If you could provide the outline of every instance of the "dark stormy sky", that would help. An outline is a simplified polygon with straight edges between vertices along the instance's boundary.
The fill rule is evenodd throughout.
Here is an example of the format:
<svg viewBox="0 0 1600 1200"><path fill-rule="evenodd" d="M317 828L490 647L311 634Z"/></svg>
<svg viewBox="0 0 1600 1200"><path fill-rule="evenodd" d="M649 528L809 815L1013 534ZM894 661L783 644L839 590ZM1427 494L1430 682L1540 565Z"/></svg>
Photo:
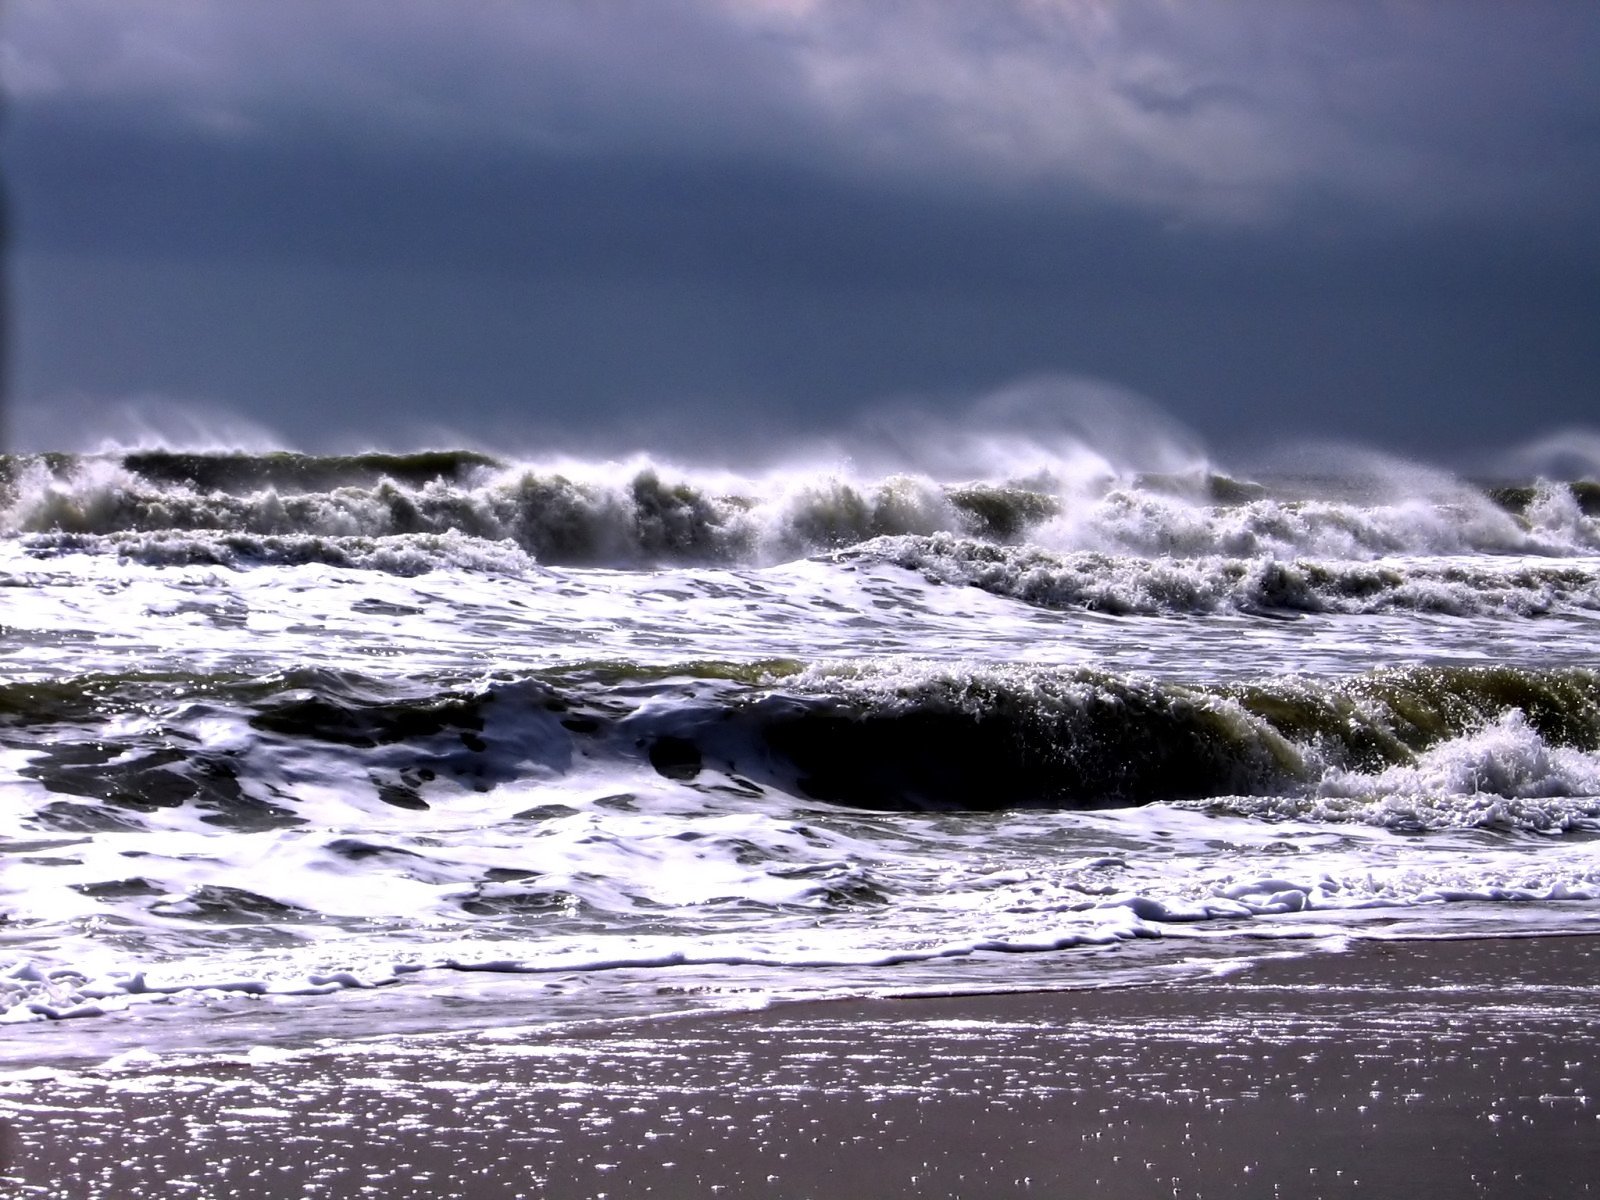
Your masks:
<svg viewBox="0 0 1600 1200"><path fill-rule="evenodd" d="M1587 0L1389 2L1000 0L236 0L8 0L0 17L0 73L7 99L0 153L10 199L13 438L24 445L75 444L138 413L169 430L261 430L303 448L462 442L519 448L707 447L852 427L873 413L939 419L1018 379L1050 375L1145 398L1215 448L1282 438L1350 439L1435 458L1600 424L1600 6Z"/></svg>

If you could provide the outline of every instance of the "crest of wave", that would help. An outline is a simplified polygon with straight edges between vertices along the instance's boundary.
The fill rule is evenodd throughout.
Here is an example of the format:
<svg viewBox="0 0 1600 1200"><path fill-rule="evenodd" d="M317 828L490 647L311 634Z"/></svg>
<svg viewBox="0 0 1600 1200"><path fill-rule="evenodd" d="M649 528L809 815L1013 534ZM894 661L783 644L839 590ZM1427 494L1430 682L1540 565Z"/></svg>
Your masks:
<svg viewBox="0 0 1600 1200"><path fill-rule="evenodd" d="M1300 807L1317 820L1349 820L1400 828L1504 827L1553 832L1591 825L1600 815L1600 761L1592 752L1547 744L1519 710L1513 709L1475 731L1432 747L1411 763L1393 766L1374 774L1340 770L1328 770L1313 795L1285 807Z"/></svg>
<svg viewBox="0 0 1600 1200"><path fill-rule="evenodd" d="M1509 452L1498 465L1513 478L1536 477L1567 480L1600 480L1600 432L1581 428L1568 428L1539 438Z"/></svg>
<svg viewBox="0 0 1600 1200"><path fill-rule="evenodd" d="M845 458L855 473L945 482L982 480L1054 497L1054 513L1027 529L1027 542L1053 549L1180 557L1212 555L1362 559L1403 554L1569 553L1600 545L1600 533L1566 488L1542 484L1520 518L1495 503L1482 489L1449 472L1372 449L1333 443L1303 443L1279 447L1252 472L1268 487L1237 486L1235 503L1219 503L1212 484L1226 482L1200 438L1146 399L1110 384L1056 374L1018 380L952 415L907 404L885 406L865 416ZM922 522L878 522L860 527L864 534L961 529L930 501ZM1589 447L1600 464L1599 435ZM813 486L817 475L801 471Z"/></svg>
<svg viewBox="0 0 1600 1200"><path fill-rule="evenodd" d="M1058 374L1026 378L982 397L964 411L948 415L905 404L886 405L863 416L852 455L860 467L879 473L911 470L945 482L974 479L1011 481L1053 491L1064 500L1102 495L1108 487L1147 475L1204 481L1211 464L1199 438L1146 399L1110 384Z"/></svg>
<svg viewBox="0 0 1600 1200"><path fill-rule="evenodd" d="M1408 554L1451 555L1489 553L1557 555L1593 552L1600 543L1600 526L1583 511L1569 487L1542 482L1534 487L1525 511L1516 515L1500 505L1482 488L1444 470L1366 448L1332 444L1305 444L1284 448L1257 465L1255 476L1264 486L1255 497L1239 503L1211 504L1192 490L1171 487L1114 487L1092 503L1066 507L1056 519L1041 526L1029 540L1051 547L1158 556L1298 557L1353 560Z"/></svg>
<svg viewBox="0 0 1600 1200"><path fill-rule="evenodd" d="M264 425L219 406L149 394L140 394L114 400L81 395L52 398L49 403L21 404L15 413L16 444L31 450L94 454L155 450L201 453L240 452L257 454L289 449L284 439Z"/></svg>
<svg viewBox="0 0 1600 1200"><path fill-rule="evenodd" d="M1197 807L1272 820L1309 820L1321 823L1345 823L1408 831L1484 828L1512 829L1548 834L1594 829L1600 818L1600 759L1591 751L1549 744L1517 709L1510 709L1477 729L1427 749L1412 760L1371 773L1329 766L1311 791L1239 796L1197 802Z"/></svg>
<svg viewBox="0 0 1600 1200"><path fill-rule="evenodd" d="M886 536L968 529L973 520L949 485L977 481L1055 498L1063 509L1091 506L1111 488L1149 474L1203 485L1210 469L1199 440L1146 401L1109 385L1050 375L1018 382L951 413L908 401L877 407L838 436L787 448L764 470L672 466L644 453L607 461L551 457L507 467L490 487L497 492L538 488L541 504L523 507L525 521L571 520L578 507L607 530L636 526L648 492L651 509L694 508L693 523L717 557L775 561ZM1038 514L1026 496L1000 523L1021 529ZM571 493L574 501L555 507L544 496L552 485ZM519 531L518 540L536 545L548 540L540 531Z"/></svg>

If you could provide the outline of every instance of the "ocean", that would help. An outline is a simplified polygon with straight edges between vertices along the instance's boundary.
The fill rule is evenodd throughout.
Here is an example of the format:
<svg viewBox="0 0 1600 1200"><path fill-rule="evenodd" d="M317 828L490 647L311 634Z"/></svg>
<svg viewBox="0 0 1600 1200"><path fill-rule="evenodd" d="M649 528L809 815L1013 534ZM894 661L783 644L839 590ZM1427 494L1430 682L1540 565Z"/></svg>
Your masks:
<svg viewBox="0 0 1600 1200"><path fill-rule="evenodd" d="M469 451L334 456L144 449L0 459L0 1067L19 1069L468 1029L551 1025L812 999L1094 987L1216 973L1266 955L1321 953L1359 938L1506 937L1600 930L1600 485L1527 478L1478 481L1360 453L1251 474L1201 463L1141 473L1108 459L1039 461L974 477L833 462L699 468L662 459L520 461Z"/></svg>

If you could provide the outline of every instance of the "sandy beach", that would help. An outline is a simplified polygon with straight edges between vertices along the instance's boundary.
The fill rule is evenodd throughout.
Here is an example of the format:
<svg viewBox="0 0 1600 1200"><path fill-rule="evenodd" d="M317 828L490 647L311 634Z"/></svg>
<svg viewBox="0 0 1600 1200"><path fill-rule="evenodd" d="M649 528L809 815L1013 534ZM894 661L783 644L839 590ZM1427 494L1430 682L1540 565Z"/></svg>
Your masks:
<svg viewBox="0 0 1600 1200"><path fill-rule="evenodd" d="M1600 1186L1600 1063L1593 1032L1600 1010L1600 938L1363 942L1347 953L1270 959L1246 971L1169 985L1106 990L803 1004L750 1013L626 1023L561 1032L439 1037L305 1054L13 1081L0 1093L6 1194L20 1196L460 1197L1329 1196L1586 1196Z"/></svg>

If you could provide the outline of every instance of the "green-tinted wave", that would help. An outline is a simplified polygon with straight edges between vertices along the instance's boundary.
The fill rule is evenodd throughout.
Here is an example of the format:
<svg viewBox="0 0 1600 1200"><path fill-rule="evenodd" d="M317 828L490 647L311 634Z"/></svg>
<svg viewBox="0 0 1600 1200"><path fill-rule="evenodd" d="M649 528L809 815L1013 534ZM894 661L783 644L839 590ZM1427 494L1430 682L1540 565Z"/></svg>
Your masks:
<svg viewBox="0 0 1600 1200"><path fill-rule="evenodd" d="M931 667L811 667L777 663L696 662L665 668L609 662L474 681L397 682L338 672L302 669L262 678L110 676L0 687L0 742L30 755L21 773L68 799L40 817L53 827L192 802L220 822L296 821L296 778L352 779L377 802L404 809L449 804L452 791L533 785L597 762L687 786L738 783L859 808L989 810L1026 806L1090 808L1245 794L1301 794L1334 773L1373 775L1416 766L1443 748L1505 725L1537 745L1532 774L1503 786L1569 792L1600 787L1600 676L1593 671L1418 667L1335 680L1300 678L1200 687L1092 672L1017 668L960 672Z"/></svg>

